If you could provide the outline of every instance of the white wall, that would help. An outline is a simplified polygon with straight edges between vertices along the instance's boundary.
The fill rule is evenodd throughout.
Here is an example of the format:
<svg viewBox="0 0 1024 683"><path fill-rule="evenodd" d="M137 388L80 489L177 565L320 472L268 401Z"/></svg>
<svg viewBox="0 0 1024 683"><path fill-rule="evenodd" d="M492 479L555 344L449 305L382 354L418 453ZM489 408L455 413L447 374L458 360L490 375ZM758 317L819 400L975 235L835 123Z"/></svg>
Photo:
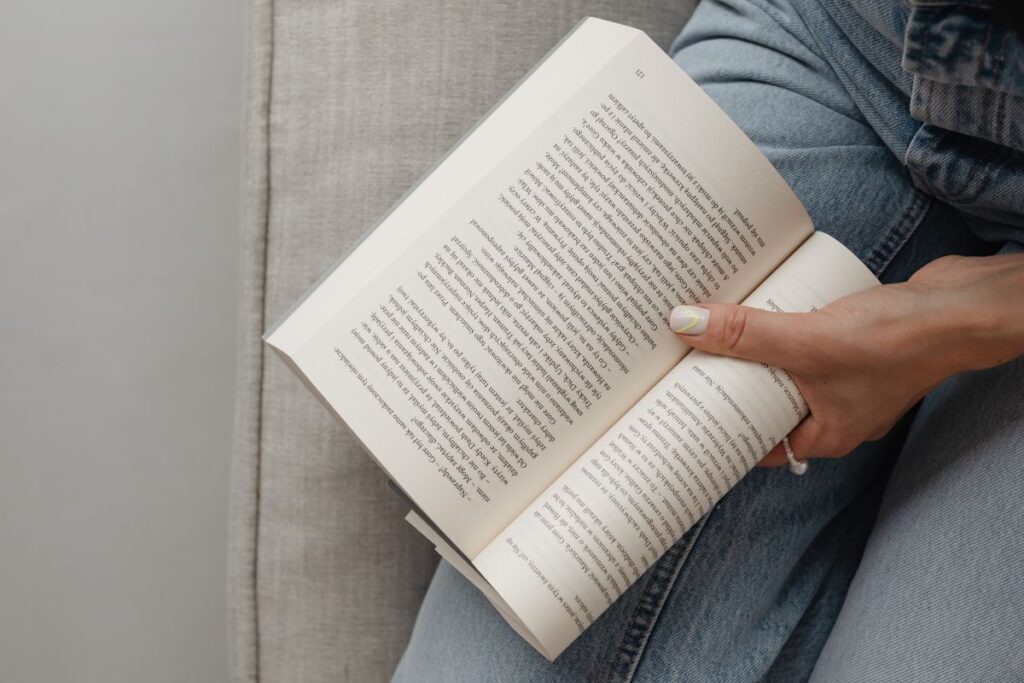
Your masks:
<svg viewBox="0 0 1024 683"><path fill-rule="evenodd" d="M225 680L225 571L226 509L236 318L244 16L243 0L11 0L4 3L0 28L0 682L95 681L99 683Z"/></svg>

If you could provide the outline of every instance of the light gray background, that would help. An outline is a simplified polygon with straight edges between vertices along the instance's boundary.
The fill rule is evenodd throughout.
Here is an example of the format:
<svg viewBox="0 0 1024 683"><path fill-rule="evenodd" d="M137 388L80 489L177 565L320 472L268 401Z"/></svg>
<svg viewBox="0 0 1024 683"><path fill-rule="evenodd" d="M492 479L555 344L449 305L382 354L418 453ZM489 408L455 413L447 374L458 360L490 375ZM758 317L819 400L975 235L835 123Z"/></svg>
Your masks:
<svg viewBox="0 0 1024 683"><path fill-rule="evenodd" d="M221 681L226 678L225 572L226 508L234 368L240 190L244 7L241 0L17 0L5 3L0 29L0 679L6 682L93 681L101 682Z"/></svg>

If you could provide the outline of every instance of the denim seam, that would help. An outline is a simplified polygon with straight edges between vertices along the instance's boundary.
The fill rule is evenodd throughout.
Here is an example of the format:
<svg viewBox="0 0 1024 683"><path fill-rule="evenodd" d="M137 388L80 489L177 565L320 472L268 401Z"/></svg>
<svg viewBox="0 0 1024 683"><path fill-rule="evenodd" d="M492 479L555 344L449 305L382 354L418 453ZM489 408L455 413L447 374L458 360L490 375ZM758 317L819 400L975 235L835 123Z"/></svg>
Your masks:
<svg viewBox="0 0 1024 683"><path fill-rule="evenodd" d="M633 679L648 642L676 580L709 518L714 513L714 508L697 523L684 538L688 538L688 542L681 546L677 544L670 548L657 563L635 609L611 664L608 677L609 683L620 682L627 683Z"/></svg>
<svg viewBox="0 0 1024 683"><path fill-rule="evenodd" d="M903 213L891 229L887 231L883 239L877 243L865 262L869 269L877 276L881 275L914 233L919 225L930 203L929 197L916 189L913 192L913 198L908 204Z"/></svg>
<svg viewBox="0 0 1024 683"><path fill-rule="evenodd" d="M995 98L995 124L991 137L997 137L1001 139L1009 137L1009 127L1006 119L1007 99L1006 95Z"/></svg>

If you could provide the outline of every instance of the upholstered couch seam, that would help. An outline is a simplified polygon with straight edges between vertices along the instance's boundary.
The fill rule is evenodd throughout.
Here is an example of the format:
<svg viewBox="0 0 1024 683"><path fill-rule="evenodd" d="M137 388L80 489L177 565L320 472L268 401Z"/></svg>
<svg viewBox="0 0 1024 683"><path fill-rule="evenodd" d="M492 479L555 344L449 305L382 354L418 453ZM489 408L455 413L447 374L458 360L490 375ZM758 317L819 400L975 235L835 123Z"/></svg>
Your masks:
<svg viewBox="0 0 1024 683"><path fill-rule="evenodd" d="M249 15L245 169L245 206L242 233L243 248L241 306L234 445L231 482L232 542L229 548L229 611L231 680L240 683L256 683L260 680L257 570L260 512L260 477L263 435L263 401L264 353L261 337L265 325L270 205L270 141L271 89L274 50L273 39L274 0L250 0Z"/></svg>

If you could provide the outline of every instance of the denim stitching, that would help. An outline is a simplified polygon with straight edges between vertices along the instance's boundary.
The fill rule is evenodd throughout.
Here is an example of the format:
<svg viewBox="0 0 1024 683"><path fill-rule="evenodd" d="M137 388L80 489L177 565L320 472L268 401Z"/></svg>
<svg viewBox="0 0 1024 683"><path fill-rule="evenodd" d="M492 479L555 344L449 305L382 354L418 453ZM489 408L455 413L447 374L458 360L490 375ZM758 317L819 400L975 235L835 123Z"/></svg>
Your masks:
<svg viewBox="0 0 1024 683"><path fill-rule="evenodd" d="M911 200L900 217L893 226L876 245L864 263L877 276L882 274L916 230L925 214L930 201L926 195L914 189Z"/></svg>
<svg viewBox="0 0 1024 683"><path fill-rule="evenodd" d="M1010 144L1014 144L1015 141L1010 139L1010 131L1009 122L1006 117L1006 110L1009 99L1006 93L1001 93L995 96L995 132L991 137L1003 140Z"/></svg>
<svg viewBox="0 0 1024 683"><path fill-rule="evenodd" d="M627 682L633 679L647 644L673 586L695 543L710 516L714 512L714 508L706 515L681 539L668 550L657 563L639 601L611 665L608 677L609 683Z"/></svg>

